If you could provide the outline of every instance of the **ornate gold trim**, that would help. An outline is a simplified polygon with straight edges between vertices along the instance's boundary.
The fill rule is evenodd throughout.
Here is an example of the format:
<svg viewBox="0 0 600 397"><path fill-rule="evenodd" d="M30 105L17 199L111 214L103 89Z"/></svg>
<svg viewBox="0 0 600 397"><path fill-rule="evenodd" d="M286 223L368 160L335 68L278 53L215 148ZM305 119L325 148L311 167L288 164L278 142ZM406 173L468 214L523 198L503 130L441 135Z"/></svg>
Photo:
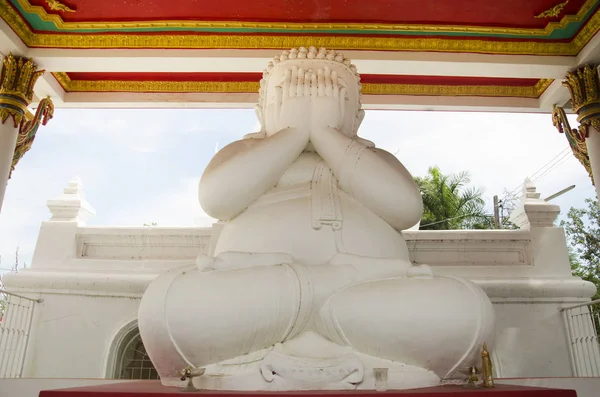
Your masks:
<svg viewBox="0 0 600 397"><path fill-rule="evenodd" d="M88 29L121 29L144 28L248 28L276 30L300 30L319 29L342 30L398 31L446 33L450 32L469 33L521 35L534 36L548 36L558 29L563 29L573 22L580 22L595 4L596 0L587 0L582 6L576 15L566 15L558 22L549 22L544 29L533 28L529 29L504 27L469 26L453 25L448 26L430 25L404 24L339 23L299 23L277 22L246 22L224 21L179 21L175 20L153 21L95 22L66 22L57 14L48 14L44 7L31 5L28 0L17 0L18 4L27 12L36 14L44 21L53 23L58 29L65 30Z"/></svg>
<svg viewBox="0 0 600 397"><path fill-rule="evenodd" d="M365 95L401 95L424 96L475 96L498 97L511 97L538 98L552 82L552 79L542 79L534 86L517 86L463 85L459 86L447 85L407 84L362 84L362 93Z"/></svg>
<svg viewBox="0 0 600 397"><path fill-rule="evenodd" d="M308 38L300 36L263 36L203 35L199 36L181 35L158 36L150 35L56 35L36 34L32 42L26 43L29 47L54 48L130 48L161 49L168 48L191 49L285 49L306 46ZM417 51L446 52L459 52L521 55L575 55L581 50L570 43L511 42L468 40L427 39L334 36L314 36L309 39L312 46L349 50Z"/></svg>
<svg viewBox="0 0 600 397"><path fill-rule="evenodd" d="M20 15L13 8L8 6L7 0L0 0L0 15L20 37L28 47L57 48L184 48L222 49L286 49L294 47L306 46L307 37L292 35L287 36L277 35L273 36L261 35L178 35L172 34L162 35L126 34L34 34ZM310 36L311 45L322 47L351 50L416 51L484 53L490 54L533 55L576 55L596 32L600 29L600 12L596 12L571 43L559 42L531 42L447 39L437 38L388 37L332 36Z"/></svg>
<svg viewBox="0 0 600 397"><path fill-rule="evenodd" d="M569 0L567 0L562 3L560 3L534 17L535 18L550 18L559 16L562 11L567 4L568 4Z"/></svg>
<svg viewBox="0 0 600 397"><path fill-rule="evenodd" d="M71 8L57 0L45 0L46 4L47 3L51 10L66 12L75 12L75 10ZM29 4L27 0L23 1L23 3L25 3ZM21 1L18 2L21 3Z"/></svg>
<svg viewBox="0 0 600 397"><path fill-rule="evenodd" d="M0 120L3 124L10 117L12 118L14 127L18 127L22 122L27 111L27 106L32 102L34 86L37 80L45 71L43 70L37 70L37 65L30 59L22 57L16 57L9 53L3 60L0 75Z"/></svg>
<svg viewBox="0 0 600 397"><path fill-rule="evenodd" d="M567 73L566 79L562 84L568 88L570 93L573 111L577 113L578 117L577 119L580 123L580 130L583 128L589 128L590 125L598 131L600 131L600 79L598 75L598 64L586 64L577 69Z"/></svg>
<svg viewBox="0 0 600 397"><path fill-rule="evenodd" d="M558 129L559 133L564 133L572 150L573 154L585 168L589 175L593 184L595 184L587 148L586 140L588 132L587 130L587 126L581 124L578 129L573 129L571 128L565 112L563 108L558 106L554 105L552 116L553 125Z"/></svg>
<svg viewBox="0 0 600 397"><path fill-rule="evenodd" d="M49 120L53 118L54 112L54 105L51 99L48 97L42 99L38 105L35 115L31 115L31 113L27 112L28 113L20 125L18 136L9 175L10 180L13 171L20 160L30 149L32 146L37 132L40 126L45 126Z"/></svg>
<svg viewBox="0 0 600 397"><path fill-rule="evenodd" d="M259 91L259 82L222 82L178 81L132 81L110 80L71 80L66 73L52 73L66 92L143 92L166 93L255 93ZM362 91L363 95L392 95L447 96L486 96L538 98L554 80L548 79L542 79L534 86L505 86L471 85L456 86L444 85L409 84L362 84Z"/></svg>
<svg viewBox="0 0 600 397"><path fill-rule="evenodd" d="M67 92L144 92L169 93L257 93L259 89L259 82L224 82L202 81L138 81L116 80L71 80L66 73L55 73L53 75L65 90Z"/></svg>
<svg viewBox="0 0 600 397"><path fill-rule="evenodd" d="M573 112L580 114L583 108L593 104L597 104L600 103L600 82L597 69L599 65L593 64L585 64L585 65L567 73L562 85L568 87L571 97Z"/></svg>

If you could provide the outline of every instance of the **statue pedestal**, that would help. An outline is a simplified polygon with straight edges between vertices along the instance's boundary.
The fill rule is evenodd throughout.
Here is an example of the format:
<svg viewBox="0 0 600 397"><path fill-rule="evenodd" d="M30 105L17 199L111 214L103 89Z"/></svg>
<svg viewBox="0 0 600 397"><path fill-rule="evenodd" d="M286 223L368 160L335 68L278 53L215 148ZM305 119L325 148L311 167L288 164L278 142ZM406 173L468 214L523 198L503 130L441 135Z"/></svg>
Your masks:
<svg viewBox="0 0 600 397"><path fill-rule="evenodd" d="M258 397L262 396L277 397L408 397L483 397L491 395L495 397L577 397L577 393L573 390L518 386L514 385L498 385L493 389L478 388L474 389L466 389L460 386L440 386L408 390L368 391L356 391L352 390L338 391L282 391L276 392L260 391L254 392L224 391L211 391L205 390L189 393L177 388L161 386L160 381L138 381L105 385L53 390L44 390L40 392L39 397L145 397L199 395L206 397Z"/></svg>

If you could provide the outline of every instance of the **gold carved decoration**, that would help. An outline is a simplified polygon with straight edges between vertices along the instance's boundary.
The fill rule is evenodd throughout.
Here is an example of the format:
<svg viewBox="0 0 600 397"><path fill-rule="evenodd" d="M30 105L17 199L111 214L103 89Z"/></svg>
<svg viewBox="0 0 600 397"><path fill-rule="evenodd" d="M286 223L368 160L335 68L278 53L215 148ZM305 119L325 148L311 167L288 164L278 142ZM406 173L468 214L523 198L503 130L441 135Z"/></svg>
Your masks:
<svg viewBox="0 0 600 397"><path fill-rule="evenodd" d="M75 10L62 3L57 0L45 0L51 10L53 10L65 12L75 12ZM29 5L29 2L25 0L25 3L26 1Z"/></svg>
<svg viewBox="0 0 600 397"><path fill-rule="evenodd" d="M34 86L37 80L44 72L44 70L37 70L37 65L35 65L31 59L20 57L15 57L10 53L4 58L0 78L0 120L4 123L10 117L12 118L14 127L18 127L22 122L27 112L27 106L32 102Z"/></svg>
<svg viewBox="0 0 600 397"><path fill-rule="evenodd" d="M567 0L562 3L558 4L534 17L535 18L551 18L558 17L561 13L567 4L568 4L569 0Z"/></svg>
<svg viewBox="0 0 600 397"><path fill-rule="evenodd" d="M71 80L66 73L52 73L66 92L134 92L141 93L145 92L162 93L256 93L259 89L259 82L246 81L242 82L187 81L133 81L111 80ZM362 84L362 93L366 95L409 95L452 96L477 96L538 98L554 80L548 79L542 79L534 86L501 86L479 85L463 85L459 86L443 85L411 84L372 84L368 83Z"/></svg>
<svg viewBox="0 0 600 397"><path fill-rule="evenodd" d="M482 386L485 388L494 388L495 386L493 376L491 356L487 348L487 344L484 343L481 354L482 358L482 381L483 379Z"/></svg>
<svg viewBox="0 0 600 397"><path fill-rule="evenodd" d="M586 140L588 132L586 126L580 125L579 130L571 128L565 112L563 108L555 105L553 110L552 117L553 125L557 128L560 133L564 133L567 138L569 144L574 155L584 167L588 173L592 181L594 185L594 177L592 171L587 149Z"/></svg>
<svg viewBox="0 0 600 397"><path fill-rule="evenodd" d="M40 101L35 116L28 111L27 106L31 103L34 93L34 86L38 78L43 74L45 70L37 70L37 65L30 59L22 57L15 57L10 53L4 58L0 78L0 119L4 124L10 116L15 128L19 128L16 145L11 166L11 173L18 162L31 147L37 131L40 125L45 125L53 116L54 107L50 98L45 98Z"/></svg>
<svg viewBox="0 0 600 397"><path fill-rule="evenodd" d="M585 64L577 69L567 73L566 80L561 83L569 89L573 111L577 114L577 120L580 124L577 130L571 128L563 108L555 106L552 116L553 118L553 123L561 133L565 133L573 153L586 169L594 185L594 178L591 167L586 143L586 139L589 135L589 127L595 128L596 133L600 133L600 80L598 76L598 65L594 64Z"/></svg>
<svg viewBox="0 0 600 397"><path fill-rule="evenodd" d="M529 28L497 27L454 25L443 26L437 25L403 24L344 23L312 23L266 22L210 21L192 20L138 21L66 22L57 14L48 14L44 7L32 5L28 0L15 0L26 12L36 14L44 21L53 23L59 30L102 29L165 28L179 29L204 28L219 28L281 30L294 30L303 31L308 30L371 31L379 32L388 31L433 32L442 34L451 32L466 33L491 34L504 34L530 36L549 36L556 30L566 28L570 23L582 21L595 4L597 0L586 0L577 14L564 16L559 22L550 22L543 29L537 28Z"/></svg>
<svg viewBox="0 0 600 397"><path fill-rule="evenodd" d="M49 120L52 119L54 112L54 107L53 103L49 97L42 99L38 105L36 112L33 116L29 113L29 117L21 122L18 135L10 171L9 180L18 162L32 146L34 140L38 129L40 125L46 125Z"/></svg>
<svg viewBox="0 0 600 397"><path fill-rule="evenodd" d="M362 93L366 95L402 95L425 96L474 96L497 97L507 97L538 98L554 80L550 79L542 79L534 86L514 86L492 85L462 85L458 86L452 85L403 84L372 84L366 83L362 84Z"/></svg>
<svg viewBox="0 0 600 397"><path fill-rule="evenodd" d="M573 111L579 115L577 119L583 128L588 128L590 125L600 132L600 83L596 64L585 64L584 66L567 73L566 79L562 84L569 89L570 93Z"/></svg>
<svg viewBox="0 0 600 397"><path fill-rule="evenodd" d="M114 34L60 34L34 33L18 12L11 6L9 0L0 0L0 15L19 36L28 47L59 48L158 48L247 49L287 49L306 45L306 38L295 34L281 35L237 35L233 34L215 35L204 35L174 34L170 32L160 35L130 33ZM397 37L373 37L336 35L311 36L311 40L315 46L345 50L421 51L482 53L490 54L557 55L563 56L576 55L583 47L600 29L600 12L596 12L582 28L572 42L516 41L504 41L480 39L464 39ZM585 16L582 10L587 7L586 13L595 5L595 0L588 0L574 19ZM441 34L447 31L446 27L432 26L435 31ZM514 34L503 28L494 28L498 34L504 32ZM413 25L416 30L428 28L420 25ZM281 28L290 29L291 24L283 24ZM306 30L317 25L302 25ZM461 32L468 31L468 27L460 26ZM60 17L52 13L47 18ZM570 22L572 17L566 16L560 24L567 18ZM365 30L373 27L365 25ZM165 23L156 21L151 23ZM214 27L223 27L218 24Z"/></svg>

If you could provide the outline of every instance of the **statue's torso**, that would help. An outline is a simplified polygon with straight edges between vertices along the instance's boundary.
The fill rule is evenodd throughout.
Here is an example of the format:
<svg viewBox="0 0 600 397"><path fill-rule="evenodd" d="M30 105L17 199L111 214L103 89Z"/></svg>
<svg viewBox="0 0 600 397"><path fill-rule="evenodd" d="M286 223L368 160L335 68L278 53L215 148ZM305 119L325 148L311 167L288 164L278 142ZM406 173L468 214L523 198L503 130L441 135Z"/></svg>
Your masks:
<svg viewBox="0 0 600 397"><path fill-rule="evenodd" d="M338 187L337 181L329 169L318 155L312 152L304 152L290 167L284 174L276 186L249 206L246 210L225 225L217 243L215 254L227 251L262 253L276 252L291 254L296 262L302 264L325 264L337 253L345 253L376 258L408 258L407 248L402 236L383 220Z"/></svg>

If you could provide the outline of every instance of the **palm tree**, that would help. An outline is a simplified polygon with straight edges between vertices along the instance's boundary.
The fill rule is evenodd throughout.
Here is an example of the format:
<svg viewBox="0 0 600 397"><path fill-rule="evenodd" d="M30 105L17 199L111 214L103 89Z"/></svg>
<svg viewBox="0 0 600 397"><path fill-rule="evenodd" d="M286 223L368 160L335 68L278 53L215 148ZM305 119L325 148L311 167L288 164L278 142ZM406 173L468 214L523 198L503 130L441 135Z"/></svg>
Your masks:
<svg viewBox="0 0 600 397"><path fill-rule="evenodd" d="M420 188L423 200L424 209L421 221L420 229L429 230L472 229L488 229L493 227L492 217L485 210L485 202L482 197L483 189L468 186L471 180L469 173L464 171L457 174L444 175L438 167L430 167L426 177L414 177L415 181Z"/></svg>

